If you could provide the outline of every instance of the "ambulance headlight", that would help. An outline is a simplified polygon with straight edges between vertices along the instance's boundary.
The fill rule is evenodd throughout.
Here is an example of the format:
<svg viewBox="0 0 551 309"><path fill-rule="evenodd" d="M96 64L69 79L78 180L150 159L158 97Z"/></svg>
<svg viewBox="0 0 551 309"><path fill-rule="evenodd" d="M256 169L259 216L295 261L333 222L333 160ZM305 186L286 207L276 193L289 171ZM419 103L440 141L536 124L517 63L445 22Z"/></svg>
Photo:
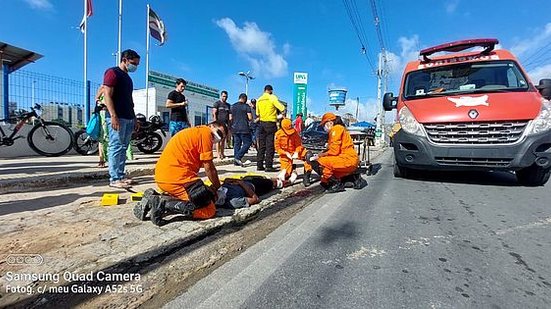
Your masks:
<svg viewBox="0 0 551 309"><path fill-rule="evenodd" d="M422 136L424 135L422 126L421 126L407 107L404 107L400 109L398 116L399 116L399 120L402 130L410 134L419 135L417 136Z"/></svg>
<svg viewBox="0 0 551 309"><path fill-rule="evenodd" d="M542 98L542 106L541 110L539 114L535 119L530 121L527 127L527 135L533 135L545 132L551 130L551 102Z"/></svg>

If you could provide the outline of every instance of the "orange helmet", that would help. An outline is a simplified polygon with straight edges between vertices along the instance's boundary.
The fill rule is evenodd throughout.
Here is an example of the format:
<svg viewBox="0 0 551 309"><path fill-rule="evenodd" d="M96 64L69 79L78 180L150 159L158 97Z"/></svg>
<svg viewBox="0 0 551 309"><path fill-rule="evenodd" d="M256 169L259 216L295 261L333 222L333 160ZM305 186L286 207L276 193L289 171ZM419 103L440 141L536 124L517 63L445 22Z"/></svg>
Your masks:
<svg viewBox="0 0 551 309"><path fill-rule="evenodd" d="M322 116L322 119L320 124L321 126L325 125L326 122L331 121L335 121L337 117L336 116L336 115L330 112L326 113Z"/></svg>
<svg viewBox="0 0 551 309"><path fill-rule="evenodd" d="M281 122L281 127L283 130L287 135L291 135L295 133L296 132L292 125L292 123L290 119L288 118L284 118Z"/></svg>

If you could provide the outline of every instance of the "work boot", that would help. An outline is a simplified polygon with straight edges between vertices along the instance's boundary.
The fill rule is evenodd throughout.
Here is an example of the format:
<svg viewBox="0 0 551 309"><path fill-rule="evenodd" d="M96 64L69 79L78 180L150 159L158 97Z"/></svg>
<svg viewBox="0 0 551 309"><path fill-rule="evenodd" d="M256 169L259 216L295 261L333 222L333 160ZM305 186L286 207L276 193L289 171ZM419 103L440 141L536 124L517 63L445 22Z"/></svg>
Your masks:
<svg viewBox="0 0 551 309"><path fill-rule="evenodd" d="M354 175L353 175L355 179L354 180L354 189L358 190L362 189L368 185L368 182L360 175L362 174L356 174Z"/></svg>
<svg viewBox="0 0 551 309"><path fill-rule="evenodd" d="M164 205L165 211L166 213L175 214L179 214L183 215L187 217L192 217L192 213L195 208L194 204L189 201L185 201L177 199L171 198L166 200L165 201Z"/></svg>
<svg viewBox="0 0 551 309"><path fill-rule="evenodd" d="M152 206L152 196L160 194L154 190L155 189L150 188L146 190L145 189L142 199L134 206L133 211L134 214L139 220L144 221L146 220L146 217Z"/></svg>
<svg viewBox="0 0 551 309"><path fill-rule="evenodd" d="M311 184L311 178L310 180L311 175L311 171L308 171L304 173L303 178L303 184L305 187L309 187Z"/></svg>
<svg viewBox="0 0 551 309"><path fill-rule="evenodd" d="M162 218L165 214L165 209L164 207L165 199L161 198L161 196L154 195L151 197L152 203L150 218L151 222L155 225L157 226L161 226L167 223L168 222Z"/></svg>
<svg viewBox="0 0 551 309"><path fill-rule="evenodd" d="M331 177L329 180L328 185L329 183L329 188L325 191L328 193L335 193L344 191L345 187L344 183L334 177Z"/></svg>

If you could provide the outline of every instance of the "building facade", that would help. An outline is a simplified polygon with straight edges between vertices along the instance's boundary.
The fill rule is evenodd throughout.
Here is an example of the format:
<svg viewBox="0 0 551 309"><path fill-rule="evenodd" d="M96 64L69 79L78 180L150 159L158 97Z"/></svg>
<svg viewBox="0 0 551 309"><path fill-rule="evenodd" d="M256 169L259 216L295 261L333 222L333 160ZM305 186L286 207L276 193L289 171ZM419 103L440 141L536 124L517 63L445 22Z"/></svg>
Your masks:
<svg viewBox="0 0 551 309"><path fill-rule="evenodd" d="M175 82L178 77L154 71L149 71L149 89L140 89L133 92L136 113L145 114L148 118L152 115L160 115L164 123L168 123L170 119L170 109L165 106L167 98L169 92L175 89ZM219 89L191 81L182 76L187 82L186 88L184 94L189 103L188 110L188 116L192 126L205 124L212 120L210 117L210 110L215 102L219 99ZM146 92L148 97L148 102L146 108Z"/></svg>

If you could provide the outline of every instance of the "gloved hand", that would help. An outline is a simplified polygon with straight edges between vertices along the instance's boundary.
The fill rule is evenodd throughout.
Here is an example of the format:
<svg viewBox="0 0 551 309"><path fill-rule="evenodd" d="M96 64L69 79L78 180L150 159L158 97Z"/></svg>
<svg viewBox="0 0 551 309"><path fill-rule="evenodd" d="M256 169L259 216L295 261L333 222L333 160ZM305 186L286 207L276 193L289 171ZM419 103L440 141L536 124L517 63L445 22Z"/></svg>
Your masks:
<svg viewBox="0 0 551 309"><path fill-rule="evenodd" d="M317 154L315 154L310 157L310 161L317 161L319 159L319 155Z"/></svg>
<svg viewBox="0 0 551 309"><path fill-rule="evenodd" d="M288 152L285 153L285 154L289 159L293 160L293 159L292 155Z"/></svg>
<svg viewBox="0 0 551 309"><path fill-rule="evenodd" d="M297 152L296 152L292 155L292 159L298 159L298 157L299 157Z"/></svg>

